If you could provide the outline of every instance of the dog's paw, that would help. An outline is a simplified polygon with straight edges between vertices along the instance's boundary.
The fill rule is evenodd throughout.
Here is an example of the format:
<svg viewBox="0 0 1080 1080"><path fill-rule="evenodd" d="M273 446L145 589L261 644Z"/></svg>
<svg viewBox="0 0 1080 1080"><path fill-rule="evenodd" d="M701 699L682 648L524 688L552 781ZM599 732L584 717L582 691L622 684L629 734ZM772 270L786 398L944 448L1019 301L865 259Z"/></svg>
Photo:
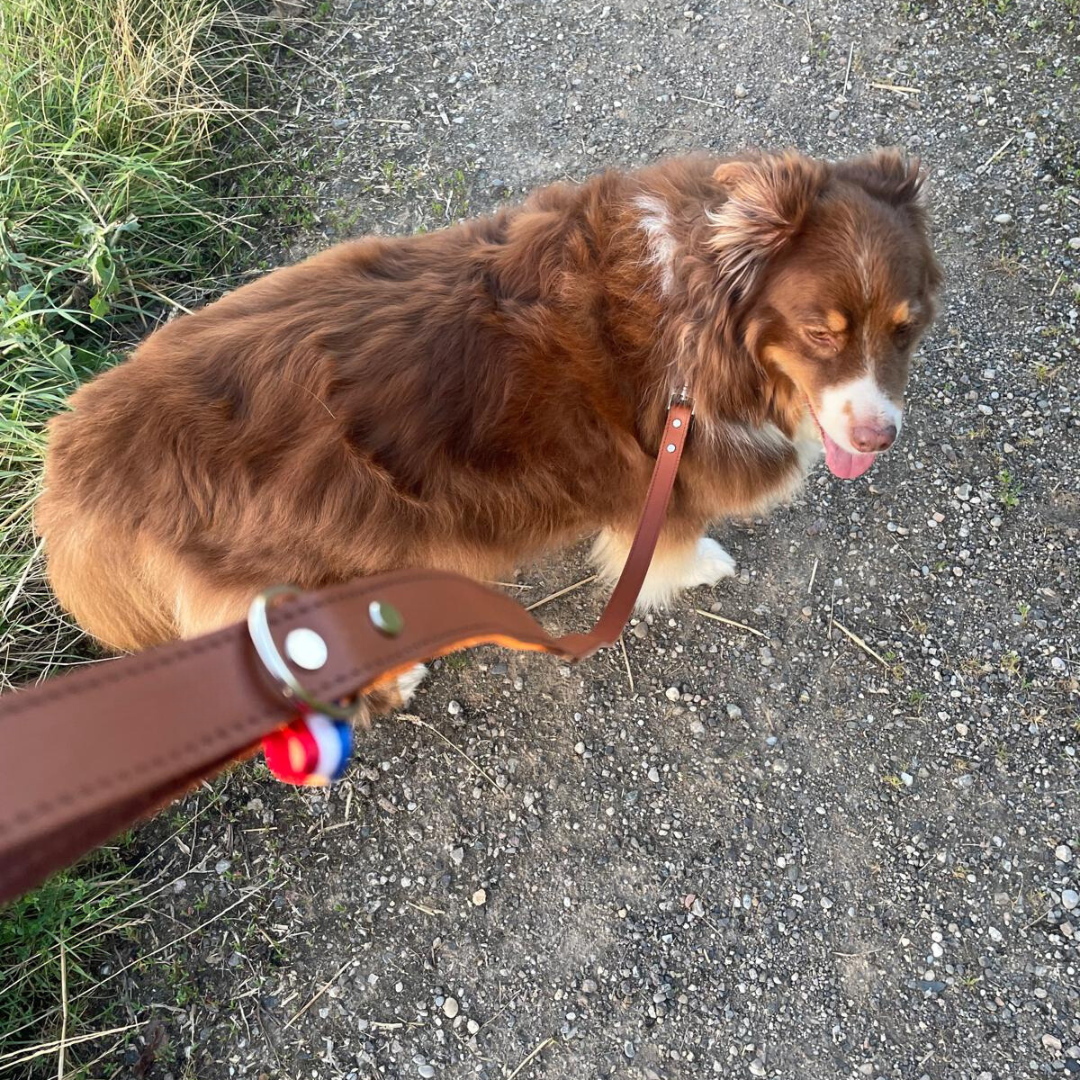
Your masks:
<svg viewBox="0 0 1080 1080"><path fill-rule="evenodd" d="M688 588L703 585L716 585L720 580L736 575L736 563L732 556L716 541L706 536L697 541L694 558L689 568L689 573L683 587Z"/></svg>
<svg viewBox="0 0 1080 1080"><path fill-rule="evenodd" d="M368 691L360 700L356 717L358 726L366 728L373 717L388 715L403 709L410 703L419 685L428 673L428 669L423 665L418 664L391 680Z"/></svg>
<svg viewBox="0 0 1080 1080"><path fill-rule="evenodd" d="M397 688L402 708L409 704L420 684L428 674L427 666L419 664L397 677Z"/></svg>

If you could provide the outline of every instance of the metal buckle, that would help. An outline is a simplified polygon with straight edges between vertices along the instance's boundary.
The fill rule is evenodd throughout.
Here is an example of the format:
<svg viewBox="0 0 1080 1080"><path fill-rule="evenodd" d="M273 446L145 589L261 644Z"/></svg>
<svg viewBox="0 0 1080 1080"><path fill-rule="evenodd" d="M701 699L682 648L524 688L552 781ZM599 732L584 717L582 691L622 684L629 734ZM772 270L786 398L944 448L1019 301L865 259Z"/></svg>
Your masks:
<svg viewBox="0 0 1080 1080"><path fill-rule="evenodd" d="M677 390L675 390L670 394L667 406L669 411L675 404L689 404L691 408L691 414L693 417L695 410L694 401L690 395L688 385L684 384Z"/></svg>
<svg viewBox="0 0 1080 1080"><path fill-rule="evenodd" d="M350 720L356 712L356 706L346 706L321 700L307 691L296 677L273 638L268 621L268 611L272 602L288 596L298 596L302 591L291 585L279 585L266 590L255 597L249 608L247 619L248 632L257 654L264 667L276 684L283 697L303 705L315 712L340 720Z"/></svg>
<svg viewBox="0 0 1080 1080"><path fill-rule="evenodd" d="M696 410L694 401L690 394L688 385L684 384L678 390L672 391L669 397L667 408L669 414L672 407L677 404L688 404L690 407L690 418L687 429L687 436L693 426Z"/></svg>

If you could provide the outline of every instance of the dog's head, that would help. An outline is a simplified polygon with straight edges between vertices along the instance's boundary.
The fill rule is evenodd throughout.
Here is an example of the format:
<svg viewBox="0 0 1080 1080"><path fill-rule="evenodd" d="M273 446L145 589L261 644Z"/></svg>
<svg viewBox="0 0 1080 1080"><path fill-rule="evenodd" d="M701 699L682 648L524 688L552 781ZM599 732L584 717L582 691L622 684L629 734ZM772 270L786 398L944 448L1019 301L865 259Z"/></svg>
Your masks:
<svg viewBox="0 0 1080 1080"><path fill-rule="evenodd" d="M783 384L788 397L807 404L822 436L828 468L839 477L852 480L870 468L877 454L893 445L902 424L903 400L912 353L932 317L941 275L928 242L918 165L891 149L832 166L789 153L721 164L715 173L728 198L711 217L721 271L741 298L739 327L744 343L769 376Z"/></svg>

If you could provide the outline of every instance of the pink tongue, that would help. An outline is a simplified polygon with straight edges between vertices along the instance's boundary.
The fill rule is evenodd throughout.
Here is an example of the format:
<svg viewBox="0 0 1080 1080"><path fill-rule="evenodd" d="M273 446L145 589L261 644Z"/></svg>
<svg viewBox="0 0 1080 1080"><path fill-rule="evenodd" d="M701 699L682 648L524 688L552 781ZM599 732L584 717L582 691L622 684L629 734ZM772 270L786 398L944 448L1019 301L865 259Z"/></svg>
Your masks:
<svg viewBox="0 0 1080 1080"><path fill-rule="evenodd" d="M841 448L822 429L822 435L826 453L826 464L830 471L839 478L847 480L852 480L864 474L873 464L877 455L872 453L868 454L862 454L852 453Z"/></svg>

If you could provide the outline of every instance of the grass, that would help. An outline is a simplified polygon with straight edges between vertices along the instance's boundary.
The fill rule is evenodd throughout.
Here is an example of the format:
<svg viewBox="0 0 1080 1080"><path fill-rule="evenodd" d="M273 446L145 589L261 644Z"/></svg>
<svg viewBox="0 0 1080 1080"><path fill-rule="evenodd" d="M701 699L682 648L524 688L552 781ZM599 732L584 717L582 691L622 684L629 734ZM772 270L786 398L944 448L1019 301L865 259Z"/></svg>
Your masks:
<svg viewBox="0 0 1080 1080"><path fill-rule="evenodd" d="M46 422L77 384L114 361L116 351L147 331L184 284L187 298L198 296L194 284L213 276L236 243L237 221L224 213L213 148L252 117L234 105L263 61L242 16L217 0L0 0L0 655L4 687L44 675L69 653L75 636L56 613L40 580L40 560L30 530Z"/></svg>
<svg viewBox="0 0 1080 1080"><path fill-rule="evenodd" d="M44 583L32 523L47 422L77 385L104 368L166 313L204 297L238 251L245 212L258 213L263 192L280 219L283 171L264 162L268 127L246 105L252 84L266 76L267 41L258 22L218 0L0 0L0 692L82 659L79 633L57 612ZM93 870L73 870L0 913L0 1076L56 1076L63 1062L70 1076L108 1047L85 1037L109 1024L95 993L95 966L124 924L112 918L125 901L116 881ZM111 1075L116 1065L96 1066L93 1075Z"/></svg>
<svg viewBox="0 0 1080 1080"><path fill-rule="evenodd" d="M67 872L4 911L0 924L0 1074L10 1073L14 1076L56 1075L56 1053L30 1057L59 1037L59 1027L66 1027L67 1038L77 1038L86 1022L111 1026L109 1009L103 1013L89 997L79 998L78 994L96 981L96 970L106 955L106 937L117 928L116 917L123 915L123 893L104 856L97 857L98 872ZM57 1022L43 1026L38 1018L66 999L68 1004Z"/></svg>

